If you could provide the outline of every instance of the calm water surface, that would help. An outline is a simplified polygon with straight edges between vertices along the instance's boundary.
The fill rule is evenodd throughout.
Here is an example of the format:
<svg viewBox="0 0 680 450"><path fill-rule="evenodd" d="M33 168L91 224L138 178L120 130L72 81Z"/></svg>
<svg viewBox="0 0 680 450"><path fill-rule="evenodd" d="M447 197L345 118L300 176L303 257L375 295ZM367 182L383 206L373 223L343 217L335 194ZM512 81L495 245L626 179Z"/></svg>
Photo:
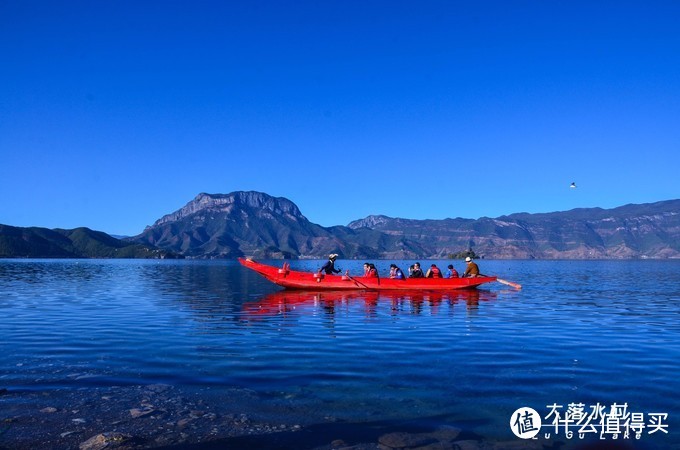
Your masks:
<svg viewBox="0 0 680 450"><path fill-rule="evenodd" d="M330 417L346 421L417 420L431 424L456 424L493 438L515 439L508 424L514 410L527 405L546 416L549 404L628 404L631 412L667 413L668 433L643 434L640 442L657 448L678 447L680 428L680 261L480 261L481 270L523 284L521 292L497 283L470 293L410 295L355 293L285 292L232 261L2 260L0 266L0 389L41 390L158 383L219 389L246 388L257 392L268 402L292 402L298 413L322 423ZM362 262L342 261L337 265L358 275ZM319 268L319 261L293 261L293 268ZM390 262L377 264L384 274ZM450 261L438 261L441 268Z"/></svg>

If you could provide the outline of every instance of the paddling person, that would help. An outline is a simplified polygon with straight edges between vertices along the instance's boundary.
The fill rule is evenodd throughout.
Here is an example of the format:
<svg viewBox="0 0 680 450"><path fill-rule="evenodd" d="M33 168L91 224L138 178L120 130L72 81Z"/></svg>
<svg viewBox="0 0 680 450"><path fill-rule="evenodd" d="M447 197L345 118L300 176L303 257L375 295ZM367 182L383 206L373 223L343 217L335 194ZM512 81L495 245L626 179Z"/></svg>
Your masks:
<svg viewBox="0 0 680 450"><path fill-rule="evenodd" d="M463 277L475 277L479 276L479 269L476 263L474 263L470 257L466 257L465 262L466 260L467 266L465 272L464 271Z"/></svg>
<svg viewBox="0 0 680 450"><path fill-rule="evenodd" d="M337 260L338 254L330 254L329 256L329 260L321 267L320 272L323 272L330 275L340 273L341 271L340 269L336 269L334 265L336 258Z"/></svg>
<svg viewBox="0 0 680 450"><path fill-rule="evenodd" d="M436 265L437 264L431 264L431 266L428 270L425 276L427 278L442 278L442 274L440 270Z"/></svg>
<svg viewBox="0 0 680 450"><path fill-rule="evenodd" d="M448 271L447 269L446 275L445 273L446 278L459 278L459 274L452 264L449 264L447 267Z"/></svg>
<svg viewBox="0 0 680 450"><path fill-rule="evenodd" d="M398 279L402 280L406 278L405 277L403 271L395 264L391 264L390 267L390 278L394 279Z"/></svg>
<svg viewBox="0 0 680 450"><path fill-rule="evenodd" d="M424 276L423 272L420 266L420 263L416 262L413 266L413 269L410 274L410 278L423 278Z"/></svg>

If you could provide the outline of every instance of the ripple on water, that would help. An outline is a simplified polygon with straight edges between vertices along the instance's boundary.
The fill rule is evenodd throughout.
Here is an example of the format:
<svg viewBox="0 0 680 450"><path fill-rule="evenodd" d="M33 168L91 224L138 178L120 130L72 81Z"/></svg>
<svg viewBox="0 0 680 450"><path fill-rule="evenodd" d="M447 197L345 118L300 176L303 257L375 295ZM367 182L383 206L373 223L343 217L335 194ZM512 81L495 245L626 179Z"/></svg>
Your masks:
<svg viewBox="0 0 680 450"><path fill-rule="evenodd" d="M0 261L0 335L1 385L11 388L49 389L164 382L184 386L251 389L308 411L353 420L370 410L373 418L446 417L452 420L485 420L507 430L507 414L522 405L541 407L556 402L627 402L639 410L678 412L676 397L680 356L680 272L678 262L483 261L484 270L523 284L521 292L496 285L473 293L410 295L355 293L284 293L232 262L60 261Z"/></svg>

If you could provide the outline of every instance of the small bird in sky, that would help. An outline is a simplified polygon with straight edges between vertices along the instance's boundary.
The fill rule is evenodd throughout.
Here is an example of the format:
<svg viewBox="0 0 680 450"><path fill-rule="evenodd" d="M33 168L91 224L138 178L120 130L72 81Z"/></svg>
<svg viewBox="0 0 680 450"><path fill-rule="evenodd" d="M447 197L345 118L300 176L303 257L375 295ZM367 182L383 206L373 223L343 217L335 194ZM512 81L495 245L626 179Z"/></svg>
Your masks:
<svg viewBox="0 0 680 450"><path fill-rule="evenodd" d="M576 182L572 182L570 186L570 188L575 188L577 187L575 183Z"/></svg>

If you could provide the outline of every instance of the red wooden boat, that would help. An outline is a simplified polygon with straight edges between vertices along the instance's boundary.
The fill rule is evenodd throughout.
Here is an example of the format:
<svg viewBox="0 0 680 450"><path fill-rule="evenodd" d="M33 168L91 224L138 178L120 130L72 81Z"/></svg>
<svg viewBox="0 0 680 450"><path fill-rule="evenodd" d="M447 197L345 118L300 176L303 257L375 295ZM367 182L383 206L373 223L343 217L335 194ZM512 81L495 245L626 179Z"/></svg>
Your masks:
<svg viewBox="0 0 680 450"><path fill-rule="evenodd" d="M260 263L248 258L239 258L239 262L245 267L253 270L272 282L285 288L292 289L327 290L367 290L372 291L395 290L408 290L443 291L463 289L474 289L483 284L496 281L498 277L488 276L480 276L472 278L409 278L402 280L386 278L381 278L344 275L330 275L318 273L291 270L286 262L282 268L280 268Z"/></svg>

